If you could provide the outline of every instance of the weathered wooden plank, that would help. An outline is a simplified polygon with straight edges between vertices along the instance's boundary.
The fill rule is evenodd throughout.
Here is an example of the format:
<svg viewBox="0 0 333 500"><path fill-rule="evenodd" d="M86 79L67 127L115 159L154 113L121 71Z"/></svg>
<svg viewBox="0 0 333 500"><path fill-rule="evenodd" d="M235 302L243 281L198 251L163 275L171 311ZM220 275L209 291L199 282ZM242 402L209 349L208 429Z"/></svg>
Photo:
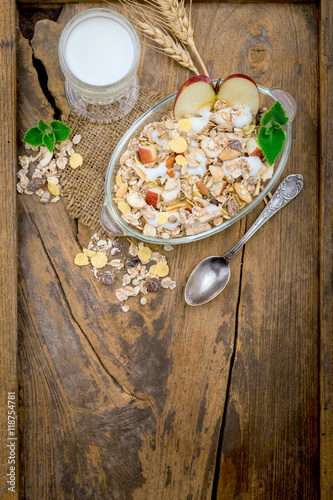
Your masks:
<svg viewBox="0 0 333 500"><path fill-rule="evenodd" d="M243 265L235 354L221 439L221 457L217 499L244 498L249 499L318 498L318 469L319 449L318 434L319 412L318 361L319 332L318 233L318 188L318 66L317 11L315 6L279 5L268 4L264 7L251 7L250 11L243 9L243 20L231 15L223 28L231 30L230 45L238 42L230 26L237 25L244 56L253 48L253 73L264 84L281 86L291 92L298 104L298 112L294 122L292 151L284 174L299 172L304 176L304 188L300 196L273 218L245 247ZM247 39L240 36L246 29L245 24L250 27ZM255 210L248 218L248 225L252 224L256 215ZM244 70L251 61L245 57Z"/></svg>
<svg viewBox="0 0 333 500"><path fill-rule="evenodd" d="M44 0L43 3L39 2L35 0L17 0L18 4L24 5L26 4L40 7L41 6L59 5L63 4L76 3L85 3L85 0ZM318 0L272 0L272 3L318 3ZM267 0L220 0L221 2L228 3L265 3ZM209 2L212 0L191 0L194 2ZM101 3L100 0L91 0L91 3ZM112 3L116 0L111 0Z"/></svg>
<svg viewBox="0 0 333 500"><path fill-rule="evenodd" d="M333 374L333 345L332 341L333 325L333 273L332 269L333 255L333 242L332 238L333 220L332 206L333 192L332 170L333 158L333 145L332 134L333 122L331 114L326 111L333 108L333 95L332 91L333 81L332 65L333 61L333 22L332 1L322 0L320 10L320 53L320 145L321 149L320 162L320 292L320 320L321 332L320 337L321 341L320 366L320 394L321 398L320 405L321 412L320 417L320 475L321 497L325 500L333 498L333 404L332 400Z"/></svg>
<svg viewBox="0 0 333 500"><path fill-rule="evenodd" d="M1 354L0 375L1 396L0 415L0 475L1 479L0 488L0 497L5 498L18 498L18 449L17 416L18 404L17 381L17 313L16 295L17 279L17 266L16 257L17 253L16 230L16 129L15 125L16 107L16 77L15 54L16 47L15 34L15 19L16 13L15 4L9 0L3 0L0 4L0 117L1 123L0 146L0 164L1 178L0 189L1 221L0 230L1 238L0 261L1 265L0 282L0 350ZM14 422L13 430L9 431L9 422L12 418Z"/></svg>
<svg viewBox="0 0 333 500"><path fill-rule="evenodd" d="M230 229L227 235L220 235L202 242L176 249L170 257L170 267L179 284L178 291L154 298L145 309L132 303L130 313L121 314L113 292L96 281L89 269L78 269L73 263L73 256L78 252L77 233L60 203L43 208L32 198L21 197L20 268L20 313L22 378L24 390L22 424L24 451L22 458L23 492L29 498L49 497L56 494L58 498L91 494L99 498L117 496L128 498L131 493L137 498L164 498L209 497L212 487L214 465L235 326L235 315L239 284L240 255L236 258L234 271L227 295L223 299L227 313L223 314L213 303L198 309L185 307L183 292L186 279L195 264L210 253L220 253L230 247L230 239L236 242L244 230L244 221ZM160 71L163 76L162 91L171 92L188 77L188 72L144 45L140 72L141 84L161 90ZM123 401L116 403L125 420L117 421L117 411L99 406L105 391L113 394L119 384ZM31 97L36 121L40 116L34 81L27 85L25 70L20 68L21 86L29 103ZM68 357L62 362L62 345L66 340L76 381L70 386L68 381ZM108 372L107 381L92 373L90 378L95 390L93 397L87 376L99 363ZM138 436L114 446L113 433L118 437L124 428ZM55 69L45 52L39 54L48 72L50 85ZM72 6L64 8L60 22L64 22L83 6ZM215 5L206 4L206 23L211 25L216 13ZM76 436L76 446L67 443L62 427ZM85 475L68 468L66 464L72 462L82 468L85 464ZM40 409L34 400L36 384L41 394L42 403ZM94 428L99 420L106 432L99 437ZM31 125L32 116L21 116L23 128ZM57 99L63 87L62 81L52 91ZM199 9L195 15L197 25L203 12ZM49 23L48 39L52 40L52 23ZM80 401L75 392L75 382L79 386ZM42 428L38 423L42 415L46 418ZM47 452L51 457L48 462L43 458ZM108 419L104 421L102 415L106 410ZM87 450L87 440L94 452ZM126 456L127 464L123 465L122 456ZM37 49L37 36L32 45ZM217 58L218 46L212 55ZM86 393L80 388L87 385ZM83 423L82 406L85 410ZM58 411L59 404L64 411Z"/></svg>

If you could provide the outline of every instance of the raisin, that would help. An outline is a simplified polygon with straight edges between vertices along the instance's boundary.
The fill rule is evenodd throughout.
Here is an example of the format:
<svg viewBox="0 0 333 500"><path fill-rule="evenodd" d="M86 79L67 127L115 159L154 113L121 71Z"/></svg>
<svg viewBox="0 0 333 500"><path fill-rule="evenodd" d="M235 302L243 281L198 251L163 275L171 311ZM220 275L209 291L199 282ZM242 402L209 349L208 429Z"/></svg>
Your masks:
<svg viewBox="0 0 333 500"><path fill-rule="evenodd" d="M99 276L101 281L105 284L108 285L112 284L115 278L115 274L111 271L107 270L104 270Z"/></svg>
<svg viewBox="0 0 333 500"><path fill-rule="evenodd" d="M241 174L240 176L234 179L234 182L240 182L244 179L243 178Z"/></svg>
<svg viewBox="0 0 333 500"><path fill-rule="evenodd" d="M156 292L160 289L161 285L161 284L160 280L156 277L151 277L153 278L149 278L146 282L146 286L147 290L152 292Z"/></svg>
<svg viewBox="0 0 333 500"><path fill-rule="evenodd" d="M216 205L216 206L220 203L217 200L217 199L210 195L204 195L203 198L207 200L212 204Z"/></svg>
<svg viewBox="0 0 333 500"><path fill-rule="evenodd" d="M240 152L242 152L242 146L240 141L236 140L232 140L231 142L230 140L229 147L232 149L236 150Z"/></svg>
<svg viewBox="0 0 333 500"><path fill-rule="evenodd" d="M227 207L228 212L231 218L237 215L239 211L238 205L237 204L233 198L229 199L226 205Z"/></svg>
<svg viewBox="0 0 333 500"><path fill-rule="evenodd" d="M28 182L28 189L33 192L35 192L37 191L45 184L46 180L42 178L34 178Z"/></svg>
<svg viewBox="0 0 333 500"><path fill-rule="evenodd" d="M260 125L260 121L262 117L265 112L263 108L259 108L258 112L256 116L256 124L257 126Z"/></svg>
<svg viewBox="0 0 333 500"><path fill-rule="evenodd" d="M140 263L140 259L136 256L130 258L128 258L125 263L126 267L131 268L138 267L136 266Z"/></svg>

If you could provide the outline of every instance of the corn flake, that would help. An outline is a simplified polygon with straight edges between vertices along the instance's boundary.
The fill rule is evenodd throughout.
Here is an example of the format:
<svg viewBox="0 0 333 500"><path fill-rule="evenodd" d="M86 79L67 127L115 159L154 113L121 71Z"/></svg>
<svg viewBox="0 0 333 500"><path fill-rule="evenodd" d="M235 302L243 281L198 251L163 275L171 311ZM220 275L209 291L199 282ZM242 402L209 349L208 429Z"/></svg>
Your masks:
<svg viewBox="0 0 333 500"><path fill-rule="evenodd" d="M87 255L84 253L80 253L76 255L74 262L77 266L84 266L89 264L89 260Z"/></svg>
<svg viewBox="0 0 333 500"><path fill-rule="evenodd" d="M131 209L129 205L124 201L120 201L119 203L118 201L118 207L119 209L122 213L124 215L131 213Z"/></svg>
<svg viewBox="0 0 333 500"><path fill-rule="evenodd" d="M70 167L74 169L75 169L81 166L83 162L83 160L82 156L78 153L74 153L70 158L69 163Z"/></svg>
<svg viewBox="0 0 333 500"><path fill-rule="evenodd" d="M187 165L188 161L187 160L184 156L181 155L177 155L176 158L176 163L181 166L186 165Z"/></svg>
<svg viewBox="0 0 333 500"><path fill-rule="evenodd" d="M54 184L49 182L48 185L48 189L51 194L55 196L58 196L60 193L59 187L58 186Z"/></svg>
<svg viewBox="0 0 333 500"><path fill-rule="evenodd" d="M152 253L151 249L148 247L143 246L139 251L138 254L139 259L143 262L145 262L151 259Z"/></svg>
<svg viewBox="0 0 333 500"><path fill-rule="evenodd" d="M105 254L101 252L97 252L91 259L91 262L92 266L98 269L105 267L105 264L106 266L108 260L106 255Z"/></svg>
<svg viewBox="0 0 333 500"><path fill-rule="evenodd" d="M192 128L192 124L190 120L186 119L182 119L178 121L178 127L185 131L186 133L190 131Z"/></svg>
<svg viewBox="0 0 333 500"><path fill-rule="evenodd" d="M181 137L176 137L170 141L169 145L170 149L176 153L182 153L186 151L187 147L187 143L185 139Z"/></svg>

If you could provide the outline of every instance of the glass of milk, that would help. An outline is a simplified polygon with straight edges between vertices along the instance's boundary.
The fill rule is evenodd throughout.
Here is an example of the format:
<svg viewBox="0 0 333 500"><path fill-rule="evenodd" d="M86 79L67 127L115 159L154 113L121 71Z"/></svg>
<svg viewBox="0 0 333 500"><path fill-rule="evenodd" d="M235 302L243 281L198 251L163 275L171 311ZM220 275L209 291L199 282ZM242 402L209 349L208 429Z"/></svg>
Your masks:
<svg viewBox="0 0 333 500"><path fill-rule="evenodd" d="M107 123L124 116L134 107L138 94L137 69L140 61L141 49L139 39L136 32L132 26L123 16L109 9L95 8L83 11L70 20L63 30L59 44L59 54L60 64L65 77L65 91L68 102L72 109L78 114L102 123Z"/></svg>

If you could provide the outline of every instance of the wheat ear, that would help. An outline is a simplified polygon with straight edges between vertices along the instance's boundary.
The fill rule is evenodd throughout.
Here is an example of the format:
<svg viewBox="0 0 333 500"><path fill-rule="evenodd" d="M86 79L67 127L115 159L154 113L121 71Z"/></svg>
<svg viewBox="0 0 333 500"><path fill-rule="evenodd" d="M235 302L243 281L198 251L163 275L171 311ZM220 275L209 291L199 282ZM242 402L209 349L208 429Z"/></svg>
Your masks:
<svg viewBox="0 0 333 500"><path fill-rule="evenodd" d="M199 73L193 62L191 57L187 50L182 47L180 43L176 42L173 38L162 30L150 24L137 21L139 27L143 34L155 42L159 46L159 50L164 53L171 57L184 67L189 69L193 72L198 75Z"/></svg>
<svg viewBox="0 0 333 500"><path fill-rule="evenodd" d="M165 17L164 18L169 30L183 43L189 46L197 58L202 68L205 75L209 76L207 69L197 49L194 41L193 28L189 18L187 15L183 1L175 0L147 0L147 4L156 5Z"/></svg>

